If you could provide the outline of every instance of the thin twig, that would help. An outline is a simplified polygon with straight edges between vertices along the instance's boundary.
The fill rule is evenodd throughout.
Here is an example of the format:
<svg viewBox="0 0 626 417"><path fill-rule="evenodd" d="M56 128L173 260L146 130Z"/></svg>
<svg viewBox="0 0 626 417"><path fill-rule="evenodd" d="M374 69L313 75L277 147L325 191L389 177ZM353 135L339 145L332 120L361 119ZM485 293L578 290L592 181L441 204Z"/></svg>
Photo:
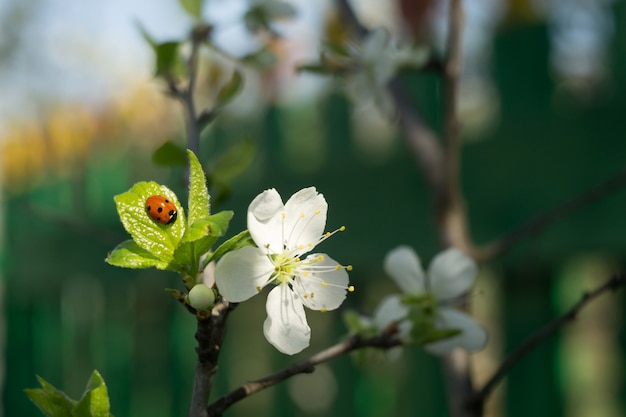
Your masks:
<svg viewBox="0 0 626 417"><path fill-rule="evenodd" d="M603 293L610 291L615 291L626 284L626 273L620 273L612 277L606 282L592 291L584 293L582 297L573 307L553 321L548 324L530 337L520 346L507 357L493 375L476 395L474 401L482 407L483 403L501 381L508 373L512 367L527 355L538 345L543 342L562 327L567 324L575 320L582 309L588 304Z"/></svg>
<svg viewBox="0 0 626 417"><path fill-rule="evenodd" d="M388 348L401 344L394 333L389 333L385 332L376 336L364 339L357 335L352 336L339 343L328 348L304 360L263 378L246 383L217 400L208 407L208 416L213 417L221 416L224 411L232 405L241 400L264 389L274 385L298 374L307 373L312 373L317 365L328 361L339 356L361 348L371 347Z"/></svg>
<svg viewBox="0 0 626 417"><path fill-rule="evenodd" d="M604 181L588 189L577 196L547 211L536 216L526 223L505 236L500 238L481 249L477 249L477 257L481 260L486 260L495 258L503 253L525 238L536 235L560 219L626 186L626 169L623 169Z"/></svg>

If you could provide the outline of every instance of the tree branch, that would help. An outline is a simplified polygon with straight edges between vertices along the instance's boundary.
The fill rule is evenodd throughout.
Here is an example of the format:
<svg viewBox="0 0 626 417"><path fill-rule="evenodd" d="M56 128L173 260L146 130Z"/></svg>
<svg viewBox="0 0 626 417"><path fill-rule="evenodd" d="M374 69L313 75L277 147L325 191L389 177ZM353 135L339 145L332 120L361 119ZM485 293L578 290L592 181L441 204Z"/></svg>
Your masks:
<svg viewBox="0 0 626 417"><path fill-rule="evenodd" d="M198 316L197 329L195 337L198 342L196 350L198 356L198 360L196 366L192 396L188 413L188 417L207 417L207 406L214 378L218 368L218 361L222 343L224 339L226 330L226 321L229 313L233 311L237 304L230 304L226 301L222 301L213 308L211 316L207 317L202 316Z"/></svg>
<svg viewBox="0 0 626 417"><path fill-rule="evenodd" d="M345 340L318 353L303 361L299 362L263 378L245 384L225 395L217 400L208 407L208 417L214 417L221 416L224 411L235 403L249 396L298 374L305 373L312 373L317 365L331 360L339 356L361 348L371 347L388 348L401 344L393 332L384 332L379 335L365 339L357 335L350 336Z"/></svg>
<svg viewBox="0 0 626 417"><path fill-rule="evenodd" d="M626 273L620 273L612 277L602 285L589 292L585 292L582 297L572 308L556 319L541 329L529 338L506 358L494 374L477 394L473 400L475 406L481 409L485 401L499 383L505 377L512 367L520 361L538 345L543 342L562 327L575 320L582 309L588 304L602 294L609 291L615 291L626 284Z"/></svg>
<svg viewBox="0 0 626 417"><path fill-rule="evenodd" d="M519 227L508 234L477 250L477 257L481 260L486 260L495 258L508 250L523 239L537 234L562 218L622 188L626 185L626 169L623 169L604 181L590 188L579 195L553 208L535 216L525 224Z"/></svg>

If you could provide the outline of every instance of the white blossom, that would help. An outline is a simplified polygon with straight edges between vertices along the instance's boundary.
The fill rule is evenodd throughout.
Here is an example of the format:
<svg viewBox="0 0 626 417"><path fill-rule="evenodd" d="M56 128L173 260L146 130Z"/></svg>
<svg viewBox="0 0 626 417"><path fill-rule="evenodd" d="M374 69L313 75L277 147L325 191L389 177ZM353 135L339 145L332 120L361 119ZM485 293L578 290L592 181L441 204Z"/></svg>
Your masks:
<svg viewBox="0 0 626 417"><path fill-rule="evenodd" d="M242 302L259 293L266 285L275 284L268 295L266 304L267 318L264 324L264 333L268 341L280 351L287 354L297 354L309 345L310 331L303 307L324 312L335 309L344 301L347 291L352 291L353 287L348 285L348 272L352 267L341 265L325 254L310 252L320 243L342 228L332 232L324 232L328 205L323 195L318 193L313 186L296 192L284 205L278 192L274 189L265 190L253 200L248 209L247 219L248 229L257 247L248 246L228 253L218 261L215 271L216 283L220 293L227 301Z"/></svg>
<svg viewBox="0 0 626 417"><path fill-rule="evenodd" d="M434 354L441 355L449 352L456 347L460 347L470 352L474 352L483 348L487 341L487 335L485 331L475 320L465 313L451 307L450 302L467 293L473 285L477 272L477 267L474 261L458 249L450 248L436 255L431 263L427 274L423 270L418 256L412 248L405 246L401 246L391 251L384 260L384 270L395 282L405 294L410 295L429 293L435 298L438 304L434 322L435 329L456 329L461 331L458 335L424 345L425 349ZM384 320L398 320L408 314L408 307L400 302L399 296L391 296L386 302Z"/></svg>

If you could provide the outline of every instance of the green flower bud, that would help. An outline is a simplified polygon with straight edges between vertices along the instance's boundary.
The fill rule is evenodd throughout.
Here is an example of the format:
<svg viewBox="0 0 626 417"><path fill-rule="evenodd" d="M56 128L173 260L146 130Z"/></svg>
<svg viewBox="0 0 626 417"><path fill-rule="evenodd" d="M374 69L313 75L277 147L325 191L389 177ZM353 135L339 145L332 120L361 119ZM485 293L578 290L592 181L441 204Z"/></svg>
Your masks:
<svg viewBox="0 0 626 417"><path fill-rule="evenodd" d="M196 284L190 291L188 297L188 301L191 306L196 309L202 311L206 311L211 308L214 304L215 300L215 294L213 290L204 284Z"/></svg>

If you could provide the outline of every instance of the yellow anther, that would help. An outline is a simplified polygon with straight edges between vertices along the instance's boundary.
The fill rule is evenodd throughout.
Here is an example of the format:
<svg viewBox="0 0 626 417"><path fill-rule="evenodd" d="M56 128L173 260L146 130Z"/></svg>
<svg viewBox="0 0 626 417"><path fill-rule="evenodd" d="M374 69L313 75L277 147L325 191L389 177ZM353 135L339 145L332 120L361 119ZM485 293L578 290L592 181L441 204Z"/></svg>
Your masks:
<svg viewBox="0 0 626 417"><path fill-rule="evenodd" d="M345 226L341 226L339 229L339 231L345 231L346 229L346 227Z"/></svg>
<svg viewBox="0 0 626 417"><path fill-rule="evenodd" d="M320 308L320 312L324 313L328 311L327 310L326 308L322 308L321 310Z"/></svg>
<svg viewBox="0 0 626 417"><path fill-rule="evenodd" d="M301 218L304 218L305 217L305 213L303 212L301 212L300 215Z"/></svg>
<svg viewBox="0 0 626 417"><path fill-rule="evenodd" d="M296 257L295 260L297 262L301 262L301 258L300 257Z"/></svg>
<svg viewBox="0 0 626 417"><path fill-rule="evenodd" d="M286 213L283 212L281 215L284 220L286 217Z"/></svg>
<svg viewBox="0 0 626 417"><path fill-rule="evenodd" d="M317 261L320 262L324 260L324 256L323 255L319 255L317 258Z"/></svg>
<svg viewBox="0 0 626 417"><path fill-rule="evenodd" d="M321 212L318 208L315 212L315 215L319 215Z"/></svg>
<svg viewBox="0 0 626 417"><path fill-rule="evenodd" d="M307 277L309 274L309 272L307 271L302 271L302 275L303 277Z"/></svg>
<svg viewBox="0 0 626 417"><path fill-rule="evenodd" d="M308 243L307 246L311 247L314 245L312 243Z"/></svg>
<svg viewBox="0 0 626 417"><path fill-rule="evenodd" d="M322 281L321 284L324 288L325 287L328 285L325 281Z"/></svg>
<svg viewBox="0 0 626 417"><path fill-rule="evenodd" d="M307 293L306 295L305 293L303 296L304 299L307 299L308 297Z"/></svg>
<svg viewBox="0 0 626 417"><path fill-rule="evenodd" d="M352 271L353 268L352 265L348 265L346 268L347 271Z"/></svg>
<svg viewBox="0 0 626 417"><path fill-rule="evenodd" d="M331 232L328 232L328 230L325 234L326 237L330 237L331 236Z"/></svg>
<svg viewBox="0 0 626 417"><path fill-rule="evenodd" d="M355 287L351 285L348 287L348 291L350 292L354 292L355 288Z"/></svg>
<svg viewBox="0 0 626 417"><path fill-rule="evenodd" d="M314 293L312 293L314 292L310 293L310 297L313 298L314 298Z"/></svg>
<svg viewBox="0 0 626 417"><path fill-rule="evenodd" d="M342 269L342 266L340 265L336 265L335 269L338 270Z"/></svg>
<svg viewBox="0 0 626 417"><path fill-rule="evenodd" d="M262 288L259 286L256 287L257 292L261 292Z"/></svg>
<svg viewBox="0 0 626 417"><path fill-rule="evenodd" d="M304 250L304 245L300 244L299 243L298 248L302 250L303 248Z"/></svg>

